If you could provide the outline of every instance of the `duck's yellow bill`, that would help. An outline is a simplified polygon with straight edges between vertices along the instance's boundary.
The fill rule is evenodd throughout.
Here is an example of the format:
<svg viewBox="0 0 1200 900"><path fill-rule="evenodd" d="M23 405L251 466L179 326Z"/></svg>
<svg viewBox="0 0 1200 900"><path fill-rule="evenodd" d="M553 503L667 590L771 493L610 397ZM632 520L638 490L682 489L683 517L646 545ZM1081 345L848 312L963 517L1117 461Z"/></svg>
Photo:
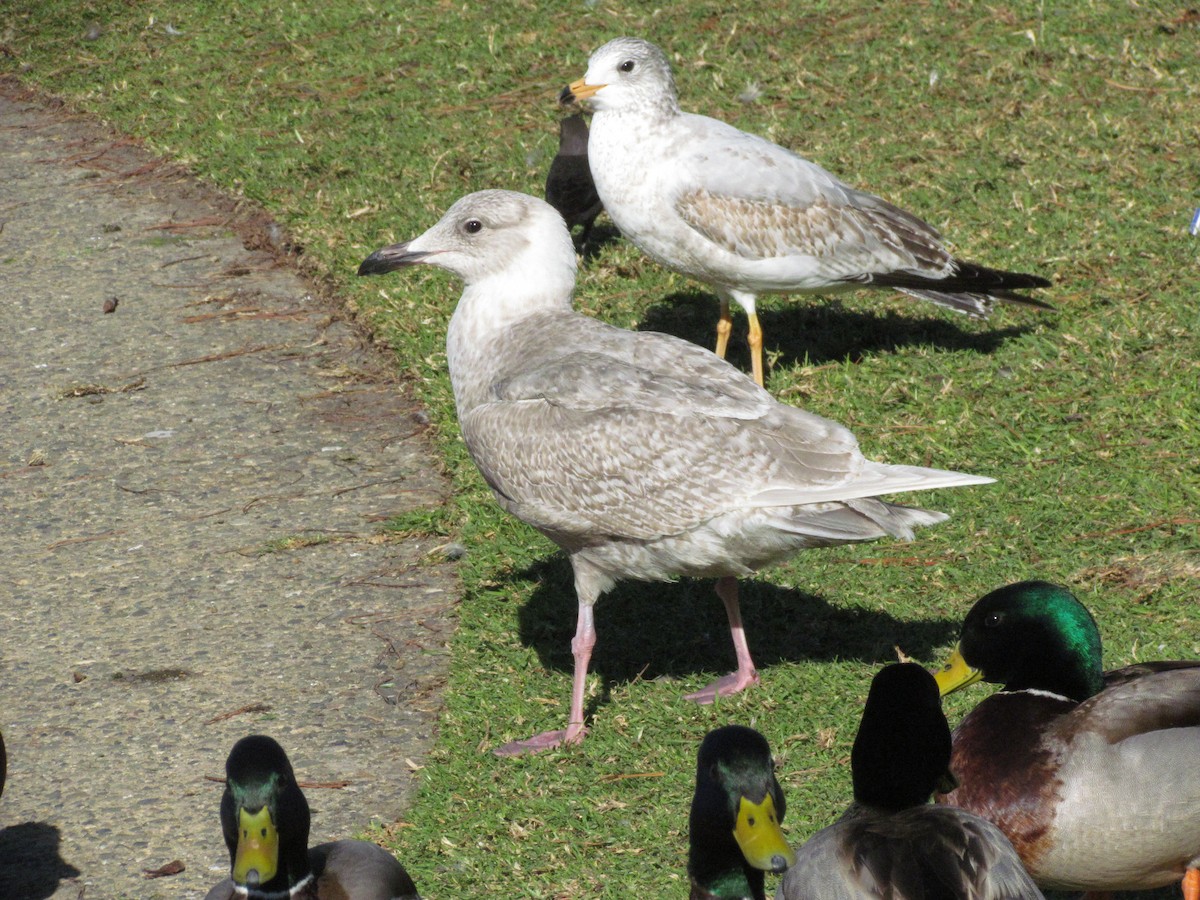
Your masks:
<svg viewBox="0 0 1200 900"><path fill-rule="evenodd" d="M254 886L268 883L275 877L278 867L279 846L278 833L272 821L268 808L265 806L256 813L252 814L243 809L239 811L239 834L232 874L234 884Z"/></svg>
<svg viewBox="0 0 1200 900"><path fill-rule="evenodd" d="M983 674L980 670L970 667L962 656L960 647L956 647L947 663L939 671L934 674L941 696L945 696L950 693L982 680Z"/></svg>
<svg viewBox="0 0 1200 900"><path fill-rule="evenodd" d="M755 804L744 797L740 799L737 820L733 834L747 862L754 868L779 873L795 863L795 857L782 832L772 797L768 792L761 804Z"/></svg>
<svg viewBox="0 0 1200 900"><path fill-rule="evenodd" d="M571 95L577 101L582 101L592 96L607 85L603 84L594 85L588 84L583 77L570 84L568 89Z"/></svg>

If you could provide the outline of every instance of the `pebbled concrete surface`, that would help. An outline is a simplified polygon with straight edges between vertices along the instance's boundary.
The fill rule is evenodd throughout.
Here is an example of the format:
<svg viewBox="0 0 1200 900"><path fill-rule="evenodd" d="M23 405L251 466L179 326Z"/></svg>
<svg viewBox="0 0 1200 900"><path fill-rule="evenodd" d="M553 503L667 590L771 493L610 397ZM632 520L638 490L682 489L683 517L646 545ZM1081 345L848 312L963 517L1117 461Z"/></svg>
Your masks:
<svg viewBox="0 0 1200 900"><path fill-rule="evenodd" d="M388 375L388 363L270 247L270 221L204 189L178 170L85 120L48 107L12 82L0 81L0 493L5 535L0 570L0 727L9 748L9 779L0 806L0 898L198 898L229 870L217 814L225 754L238 737L260 730L281 740L303 781L345 785L309 788L314 842L353 835L373 820L388 825L401 817L436 727L457 593L453 570L432 541L383 539L378 524L384 517L442 503L448 492L424 433L422 412ZM182 873L150 880L142 873L180 860Z"/></svg>

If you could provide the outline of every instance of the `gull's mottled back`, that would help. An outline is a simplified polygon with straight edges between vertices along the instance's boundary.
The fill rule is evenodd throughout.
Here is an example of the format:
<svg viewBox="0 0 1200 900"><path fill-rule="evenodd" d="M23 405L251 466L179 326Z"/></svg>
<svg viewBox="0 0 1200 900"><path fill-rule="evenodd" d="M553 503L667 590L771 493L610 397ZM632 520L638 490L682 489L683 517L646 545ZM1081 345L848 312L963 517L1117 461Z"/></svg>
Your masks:
<svg viewBox="0 0 1200 900"><path fill-rule="evenodd" d="M704 703L758 680L741 628L736 579L806 548L893 536L908 538L915 527L943 520L945 515L879 501L879 494L988 482L992 479L941 470L879 464L864 458L852 433L835 422L776 401L752 380L706 350L672 336L623 330L579 314L571 308L576 260L569 235L559 214L541 200L512 192L488 191L459 200L432 229L414 240L376 251L364 265L368 275L422 261L458 273L466 285L448 328L447 353L460 427L470 454L503 507L550 538L570 555L580 606L574 643L576 669L569 727L502 748L507 752L538 749L583 737L583 683L595 635L591 607L618 579L665 581L681 576L715 577L730 619L739 670L691 696Z"/></svg>

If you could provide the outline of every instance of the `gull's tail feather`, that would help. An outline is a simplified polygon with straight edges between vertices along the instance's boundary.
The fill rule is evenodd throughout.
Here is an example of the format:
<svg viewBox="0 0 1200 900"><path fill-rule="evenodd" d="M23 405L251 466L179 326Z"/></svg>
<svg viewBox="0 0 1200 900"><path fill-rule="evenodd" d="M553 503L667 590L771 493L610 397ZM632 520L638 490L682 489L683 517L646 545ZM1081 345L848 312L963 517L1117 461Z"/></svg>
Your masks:
<svg viewBox="0 0 1200 900"><path fill-rule="evenodd" d="M798 507L774 520L774 526L783 531L803 536L809 546L870 541L889 536L903 540L913 540L915 528L937 524L949 518L945 513L894 504L870 498L865 498L832 505L828 508Z"/></svg>
<svg viewBox="0 0 1200 900"><path fill-rule="evenodd" d="M994 483L993 478L952 471L913 466L881 464L868 461L852 480L800 487L781 487L764 490L747 499L748 505L760 508L846 501L914 491Z"/></svg>
<svg viewBox="0 0 1200 900"><path fill-rule="evenodd" d="M914 273L898 272L875 276L872 282L875 286L887 287L978 317L987 316L996 301L1044 309L1054 309L1050 304L1018 292L1051 286L1051 281L1037 275L993 269L973 263L956 260L954 273L944 278L927 277Z"/></svg>

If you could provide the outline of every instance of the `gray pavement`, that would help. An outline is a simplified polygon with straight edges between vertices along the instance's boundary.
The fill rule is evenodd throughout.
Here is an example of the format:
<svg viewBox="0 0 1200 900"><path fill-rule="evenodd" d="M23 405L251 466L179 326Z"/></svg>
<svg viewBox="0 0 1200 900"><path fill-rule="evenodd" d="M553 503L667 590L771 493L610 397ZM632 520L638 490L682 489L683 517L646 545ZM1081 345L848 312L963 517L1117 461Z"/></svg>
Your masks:
<svg viewBox="0 0 1200 900"><path fill-rule="evenodd" d="M422 412L390 378L387 355L369 345L269 247L270 224L94 124L40 104L11 82L0 81L0 498L5 529L0 574L0 727L9 749L9 778L0 806L0 898L198 898L229 869L217 815L225 755L236 739L253 731L272 734L288 749L301 780L345 785L309 788L314 842L352 835L367 823L401 819L437 724L458 591L452 568L433 541L382 539L378 522L390 515L443 503L447 490L424 432ZM155 880L142 875L176 859L185 871Z"/></svg>

